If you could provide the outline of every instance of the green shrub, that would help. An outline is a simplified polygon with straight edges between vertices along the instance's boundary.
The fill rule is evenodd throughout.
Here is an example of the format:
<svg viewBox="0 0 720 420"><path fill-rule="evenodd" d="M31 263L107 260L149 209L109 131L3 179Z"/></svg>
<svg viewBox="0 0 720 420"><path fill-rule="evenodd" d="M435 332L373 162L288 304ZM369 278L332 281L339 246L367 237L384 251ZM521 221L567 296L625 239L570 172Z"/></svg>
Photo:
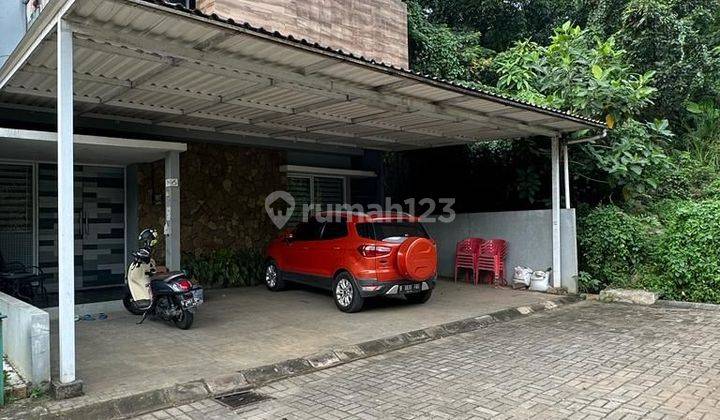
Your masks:
<svg viewBox="0 0 720 420"><path fill-rule="evenodd" d="M596 207L579 219L578 232L579 253L581 268L584 272L580 279L580 286L586 292L596 292L609 285L624 286L632 282L639 270L647 261L652 252L652 229L656 226L652 218L630 215L614 205Z"/></svg>
<svg viewBox="0 0 720 420"><path fill-rule="evenodd" d="M720 197L720 184L717 179L717 174L710 168L693 159L689 153L685 152L674 153L671 159L671 164L663 168L659 176L660 183L652 198L651 203L655 203L659 200L668 199L698 199L705 198Z"/></svg>
<svg viewBox="0 0 720 420"><path fill-rule="evenodd" d="M183 270L194 280L207 287L226 287L253 286L261 283L264 269L264 257L260 252L254 249L244 249L238 250L222 249L204 254L183 253L182 262Z"/></svg>
<svg viewBox="0 0 720 420"><path fill-rule="evenodd" d="M614 206L604 206L593 209L585 216L580 218L578 240L580 247L581 274L578 279L580 291L595 292L609 285L620 287L643 288L657 292L666 299L702 302L720 303L720 198L697 201L673 199L659 200L648 209L654 216L643 216L631 215Z"/></svg>
<svg viewBox="0 0 720 420"><path fill-rule="evenodd" d="M578 286L578 291L582 293L597 293L601 286L599 281L594 277L588 273L584 271L580 271L577 278Z"/></svg>
<svg viewBox="0 0 720 420"><path fill-rule="evenodd" d="M665 298L670 299L720 303L720 200L715 199L696 202L687 201L675 203L675 207L667 206L663 218L666 226L655 257L657 261L657 275L646 282L646 286L663 293Z"/></svg>

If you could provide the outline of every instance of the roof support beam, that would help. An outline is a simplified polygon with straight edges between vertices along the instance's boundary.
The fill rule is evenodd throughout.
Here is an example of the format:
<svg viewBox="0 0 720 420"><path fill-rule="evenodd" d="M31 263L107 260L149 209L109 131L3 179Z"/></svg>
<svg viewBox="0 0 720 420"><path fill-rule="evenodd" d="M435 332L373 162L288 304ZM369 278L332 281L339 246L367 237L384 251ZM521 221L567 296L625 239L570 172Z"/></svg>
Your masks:
<svg viewBox="0 0 720 420"><path fill-rule="evenodd" d="M338 128L355 124L362 126L375 128L385 131L390 137L394 133L412 133L447 139L448 141L459 140L464 142L479 141L470 136L464 135L448 136L432 130L399 127L369 120L358 122L351 118L338 117L328 114L316 113L312 111L296 112L291 109L242 100L241 105L256 109L267 110L274 114L269 118L261 117L250 119L233 116L227 116L198 111L189 112L179 109L160 107L148 104L116 100L104 102L98 98L75 95L75 101L82 103L94 104L89 113L98 106L104 105L135 110L143 110L163 114L169 114L167 118L152 121L158 122L176 118L183 115L224 122L273 128L277 125L269 121L289 115L305 115L322 120L329 121ZM183 90L150 85L137 89L166 94L174 94L204 101L213 101L213 105L217 104L211 95ZM18 87L8 86L6 92L50 98L55 98L54 92L45 92ZM292 130L299 132L314 132L344 137L341 133L336 131L326 132L327 127L316 129L282 124L283 131ZM394 141L387 137L378 137L374 135L362 135L351 133L343 133L352 138L363 138L373 141ZM231 103L235 103L241 100L235 100Z"/></svg>

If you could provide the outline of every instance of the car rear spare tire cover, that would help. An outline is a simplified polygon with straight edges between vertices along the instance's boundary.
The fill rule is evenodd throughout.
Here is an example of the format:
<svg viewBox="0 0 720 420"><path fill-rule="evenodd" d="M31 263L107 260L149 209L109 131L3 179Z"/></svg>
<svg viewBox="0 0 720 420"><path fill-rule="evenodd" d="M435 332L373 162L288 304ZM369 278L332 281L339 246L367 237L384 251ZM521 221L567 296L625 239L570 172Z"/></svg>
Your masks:
<svg viewBox="0 0 720 420"><path fill-rule="evenodd" d="M437 252L435 244L432 241L425 238L409 238L403 242L398 251L397 257L398 267L401 274L405 277L409 279L421 281L432 277L436 273L437 265Z"/></svg>

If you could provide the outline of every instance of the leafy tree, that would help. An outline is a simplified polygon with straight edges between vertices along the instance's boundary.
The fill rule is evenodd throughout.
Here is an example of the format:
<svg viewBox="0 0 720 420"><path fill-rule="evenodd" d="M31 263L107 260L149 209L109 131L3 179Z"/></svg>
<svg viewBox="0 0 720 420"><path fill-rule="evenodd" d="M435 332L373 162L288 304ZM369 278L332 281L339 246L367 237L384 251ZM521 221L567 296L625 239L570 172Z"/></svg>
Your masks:
<svg viewBox="0 0 720 420"><path fill-rule="evenodd" d="M588 154L593 157L599 168L605 172L610 186L621 190L624 201L635 204L638 200L650 197L649 193L657 189L665 173L671 163L662 146L667 144L674 134L669 130L667 120L658 121L643 124L631 118L612 133L610 143L584 146L583 150Z"/></svg>
<svg viewBox="0 0 720 420"><path fill-rule="evenodd" d="M478 32L456 32L446 25L442 24L433 24L429 22L425 11L417 2L408 2L408 26L410 45L411 67L416 71L437 77L478 87L482 87L479 81L484 78L483 74L489 65L492 52L480 46L479 40L482 35Z"/></svg>
<svg viewBox="0 0 720 420"><path fill-rule="evenodd" d="M584 23L585 11L576 0L518 0L514 1L496 0L409 0L408 4L418 4L425 12L430 23L446 25L456 31L482 34L479 40L483 47L496 51L502 51L508 48L517 40L528 39L541 43L546 41L552 33L552 29L568 20Z"/></svg>
<svg viewBox="0 0 720 420"><path fill-rule="evenodd" d="M684 104L690 100L699 101L705 99L718 100L720 92L720 55L717 48L718 30L720 19L720 0L628 0L622 12L620 26L616 35L620 44L628 53L628 59L640 71L657 71L656 82L659 91L654 100L654 105L648 109L647 116L651 118L667 118L680 123L685 113Z"/></svg>
<svg viewBox="0 0 720 420"><path fill-rule="evenodd" d="M651 103L651 97L656 89L649 84L655 72L650 71L643 74L634 73L627 63L625 50L617 49L613 36L604 41L592 36L590 32L567 22L555 30L549 46L542 46L529 40L517 42L513 47L497 55L494 61L494 69L499 75L497 87L503 91L538 104L576 112L595 118L606 119L610 125L632 117L640 110Z"/></svg>
<svg viewBox="0 0 720 420"><path fill-rule="evenodd" d="M603 40L593 36L591 32L567 22L555 30L549 46L542 46L529 40L517 42L513 47L497 55L494 61L494 68L499 75L497 87L503 91L537 104L567 110L597 118L604 118L610 126L617 126L609 142L583 147L587 158L583 166L594 166L606 173L607 183L613 188L620 188L625 200L635 200L647 195L649 191L657 188L662 170L669 162L662 148L672 136L667 120L643 124L635 120L634 116L651 103L651 97L656 89L649 84L654 73L636 74L627 62L625 51L616 48L614 37Z"/></svg>

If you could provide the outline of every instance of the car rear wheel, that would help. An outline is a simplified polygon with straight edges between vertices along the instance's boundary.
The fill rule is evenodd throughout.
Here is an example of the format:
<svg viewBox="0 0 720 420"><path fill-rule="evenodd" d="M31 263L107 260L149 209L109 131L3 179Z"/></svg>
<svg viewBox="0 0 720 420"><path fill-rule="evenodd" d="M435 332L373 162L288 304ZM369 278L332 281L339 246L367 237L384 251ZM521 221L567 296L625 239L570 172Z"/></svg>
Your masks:
<svg viewBox="0 0 720 420"><path fill-rule="evenodd" d="M360 311L363 307L364 299L360 294L359 290L352 276L348 272L344 272L337 275L333 283L333 287L332 291L334 300L337 307L344 312L351 313Z"/></svg>
<svg viewBox="0 0 720 420"><path fill-rule="evenodd" d="M408 294L405 296L408 302L414 304L422 304L428 301L432 295L432 290L428 290L412 294Z"/></svg>
<svg viewBox="0 0 720 420"><path fill-rule="evenodd" d="M269 261L266 266L265 273L265 283L267 288L272 291L279 291L285 289L286 285L285 281L283 280L281 272L273 261Z"/></svg>

